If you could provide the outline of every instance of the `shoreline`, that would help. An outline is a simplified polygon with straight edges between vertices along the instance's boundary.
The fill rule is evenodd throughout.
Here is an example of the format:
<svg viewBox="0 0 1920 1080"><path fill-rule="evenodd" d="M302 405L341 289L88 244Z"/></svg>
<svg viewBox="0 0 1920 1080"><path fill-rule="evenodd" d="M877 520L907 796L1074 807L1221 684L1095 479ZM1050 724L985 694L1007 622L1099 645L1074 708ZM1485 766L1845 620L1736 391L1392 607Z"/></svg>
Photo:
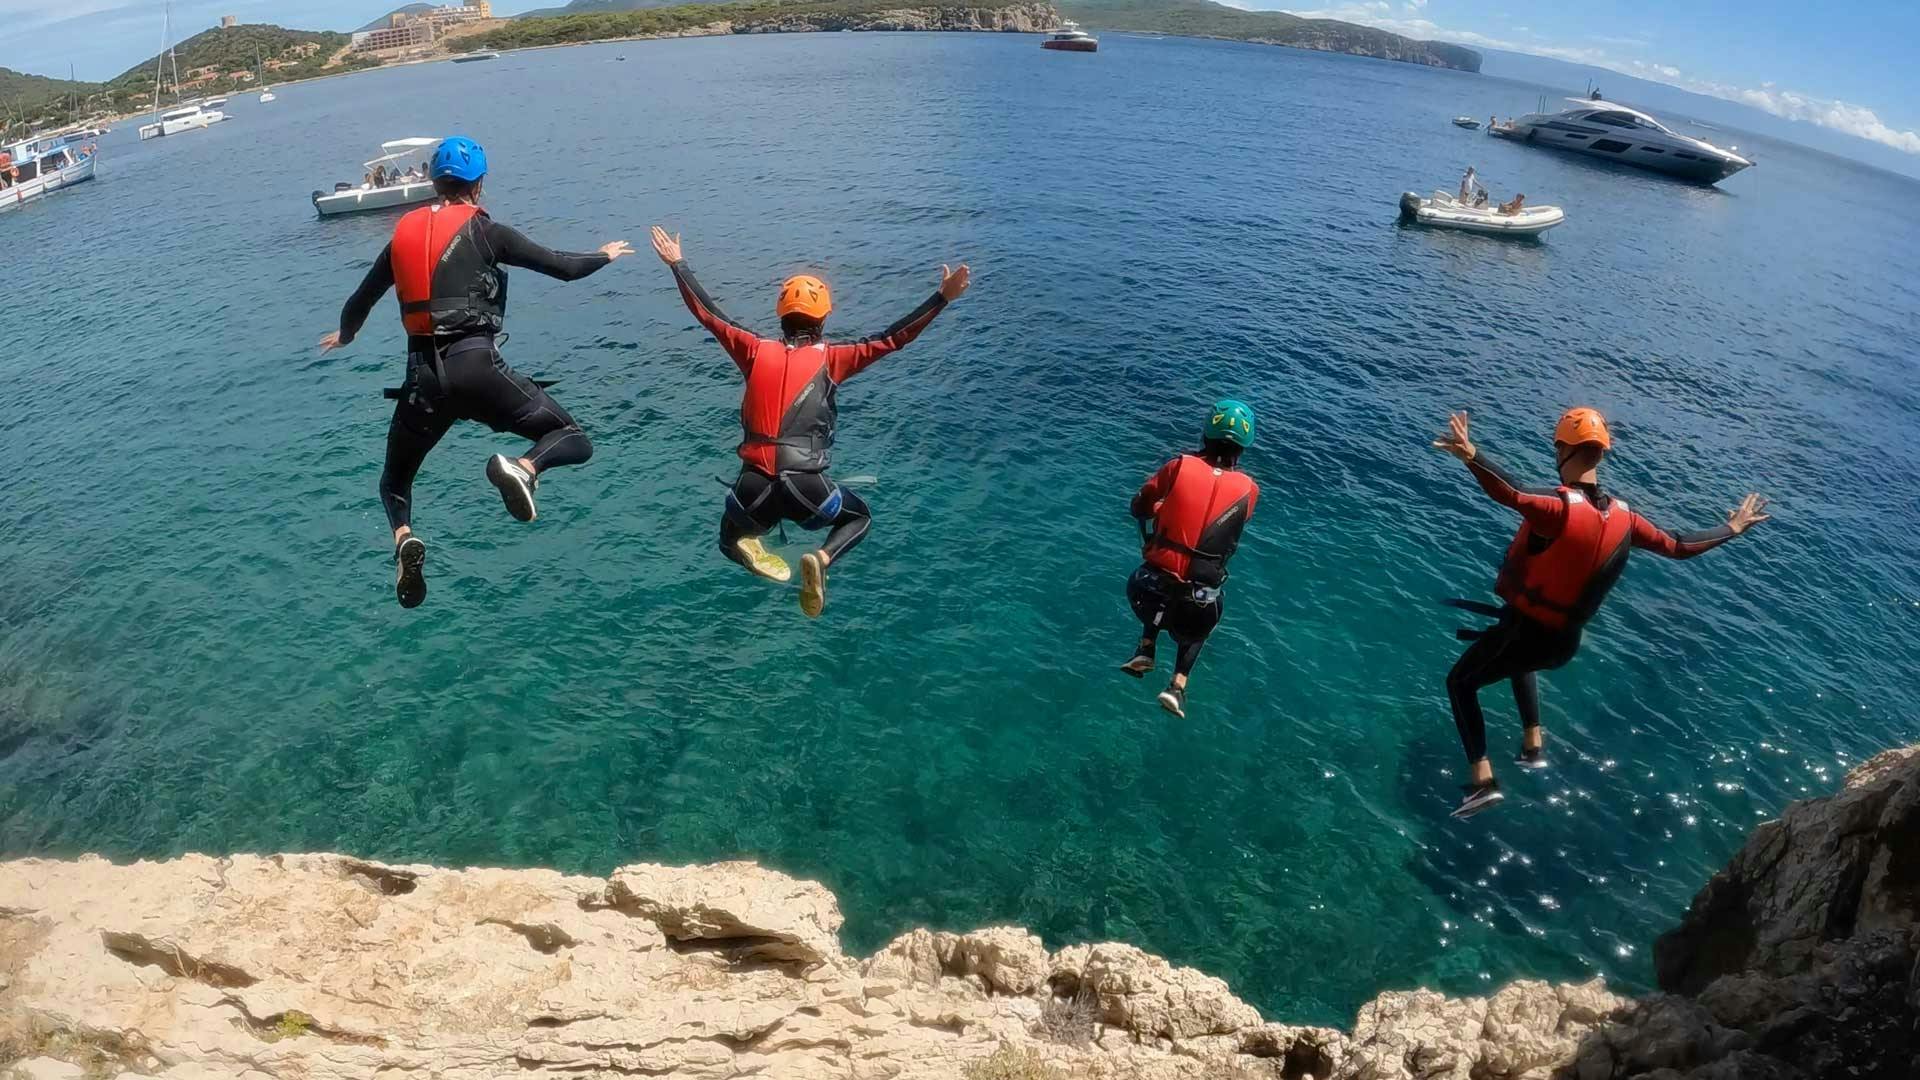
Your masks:
<svg viewBox="0 0 1920 1080"><path fill-rule="evenodd" d="M1219 979L1117 942L1047 947L1027 929L1005 925L962 933L913 928L864 959L842 951L838 901L825 887L743 861L691 866L625 865L603 879L550 871L398 865L334 854L191 856L119 866L97 856L0 862L0 1066L18 1061L28 1077L137 1074L191 1080L278 1076L339 1080L404 1069L451 1080L527 1073L876 1080L1080 1080L1436 1080L1468 1077L1829 1080L1894 1075L1920 1061L1920 903L1899 855L1920 850L1920 745L1883 752L1849 772L1837 794L1798 802L1759 827L1653 950L1662 993L1635 1000L1612 994L1598 977L1575 985L1517 979L1488 996L1454 998L1423 988L1385 991L1361 1007L1348 1030L1267 1021Z"/></svg>

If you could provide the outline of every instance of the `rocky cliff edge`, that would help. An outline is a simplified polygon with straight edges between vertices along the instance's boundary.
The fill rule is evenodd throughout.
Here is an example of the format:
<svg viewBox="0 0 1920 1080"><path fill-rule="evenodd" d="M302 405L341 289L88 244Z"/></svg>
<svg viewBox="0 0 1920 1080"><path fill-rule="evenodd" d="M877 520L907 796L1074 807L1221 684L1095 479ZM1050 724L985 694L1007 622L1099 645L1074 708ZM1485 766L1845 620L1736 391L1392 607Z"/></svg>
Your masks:
<svg viewBox="0 0 1920 1080"><path fill-rule="evenodd" d="M1249 1080L1266 1077L1360 1080L1913 1080L1920 1072L1920 746L1882 754L1853 772L1838 795L1796 804L1759 830L1654 951L1663 994L1630 1001L1592 983L1515 982L1488 998L1450 998L1425 990L1385 993L1363 1007L1350 1032L1266 1022L1219 980L1121 944L1074 945L1052 952L1026 930L1006 926L961 934L912 930L864 960L841 952L837 901L825 888L744 862L682 868L641 863L601 879L541 871L394 866L330 854L184 858L119 866L97 857L0 863L0 1071L36 1078L155 1076L175 1080L254 1080L382 1077L623 1076L821 1078L1095 1077L1113 1080Z"/></svg>

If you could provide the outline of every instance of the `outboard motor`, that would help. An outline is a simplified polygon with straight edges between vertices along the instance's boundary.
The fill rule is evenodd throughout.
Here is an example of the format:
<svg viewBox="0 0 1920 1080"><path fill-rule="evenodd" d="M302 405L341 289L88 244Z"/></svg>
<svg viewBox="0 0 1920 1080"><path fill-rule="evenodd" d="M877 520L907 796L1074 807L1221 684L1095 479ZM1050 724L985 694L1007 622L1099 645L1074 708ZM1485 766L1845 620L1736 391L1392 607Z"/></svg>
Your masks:
<svg viewBox="0 0 1920 1080"><path fill-rule="evenodd" d="M1408 221L1414 221L1421 206L1421 198L1417 193L1409 191L1403 193L1399 202L1401 218Z"/></svg>

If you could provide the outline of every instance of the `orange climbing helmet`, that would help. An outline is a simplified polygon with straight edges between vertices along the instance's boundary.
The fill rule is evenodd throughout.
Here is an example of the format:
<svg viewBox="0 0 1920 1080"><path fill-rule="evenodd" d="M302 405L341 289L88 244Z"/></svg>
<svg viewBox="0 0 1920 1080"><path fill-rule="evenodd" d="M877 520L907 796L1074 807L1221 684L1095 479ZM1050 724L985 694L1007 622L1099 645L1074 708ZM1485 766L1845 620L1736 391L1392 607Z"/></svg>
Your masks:
<svg viewBox="0 0 1920 1080"><path fill-rule="evenodd" d="M783 284L777 306L777 315L782 318L792 314L798 314L817 321L824 320L832 308L829 287L819 278L809 275L799 275L789 279Z"/></svg>
<svg viewBox="0 0 1920 1080"><path fill-rule="evenodd" d="M1604 418L1597 410L1587 407L1575 407L1567 411L1560 419L1555 429L1554 440L1557 444L1576 446L1586 444L1597 444L1604 450L1611 450L1611 437Z"/></svg>

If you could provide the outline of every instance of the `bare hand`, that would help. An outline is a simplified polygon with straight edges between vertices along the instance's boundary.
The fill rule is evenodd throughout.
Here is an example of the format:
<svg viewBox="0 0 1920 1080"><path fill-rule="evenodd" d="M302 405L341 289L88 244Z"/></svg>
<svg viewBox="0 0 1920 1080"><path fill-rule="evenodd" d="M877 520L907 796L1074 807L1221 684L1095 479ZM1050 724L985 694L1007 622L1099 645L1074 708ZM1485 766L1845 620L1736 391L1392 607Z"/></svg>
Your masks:
<svg viewBox="0 0 1920 1080"><path fill-rule="evenodd" d="M1728 514L1728 525L1736 536L1743 533L1754 525L1771 519L1769 515L1763 512L1769 501L1757 493L1749 493L1740 505Z"/></svg>
<svg viewBox="0 0 1920 1080"><path fill-rule="evenodd" d="M1449 430L1446 435L1432 443L1435 448L1440 449L1454 456L1463 462L1471 462L1477 454L1477 450L1470 440L1468 414L1463 411L1454 413L1450 417Z"/></svg>
<svg viewBox="0 0 1920 1080"><path fill-rule="evenodd" d="M634 254L634 250L627 241L622 240L609 243L601 247L597 250L611 261L626 255Z"/></svg>
<svg viewBox="0 0 1920 1080"><path fill-rule="evenodd" d="M941 282L938 290L945 301L953 302L970 287L970 268L964 263L956 271L943 264L941 268Z"/></svg>
<svg viewBox="0 0 1920 1080"><path fill-rule="evenodd" d="M348 340L343 339L339 331L335 331L327 334L319 341L320 351L324 354L348 344Z"/></svg>
<svg viewBox="0 0 1920 1080"><path fill-rule="evenodd" d="M651 228L652 246L663 262L670 265L679 261L683 258L681 243L678 234L669 235L664 229L657 225Z"/></svg>

